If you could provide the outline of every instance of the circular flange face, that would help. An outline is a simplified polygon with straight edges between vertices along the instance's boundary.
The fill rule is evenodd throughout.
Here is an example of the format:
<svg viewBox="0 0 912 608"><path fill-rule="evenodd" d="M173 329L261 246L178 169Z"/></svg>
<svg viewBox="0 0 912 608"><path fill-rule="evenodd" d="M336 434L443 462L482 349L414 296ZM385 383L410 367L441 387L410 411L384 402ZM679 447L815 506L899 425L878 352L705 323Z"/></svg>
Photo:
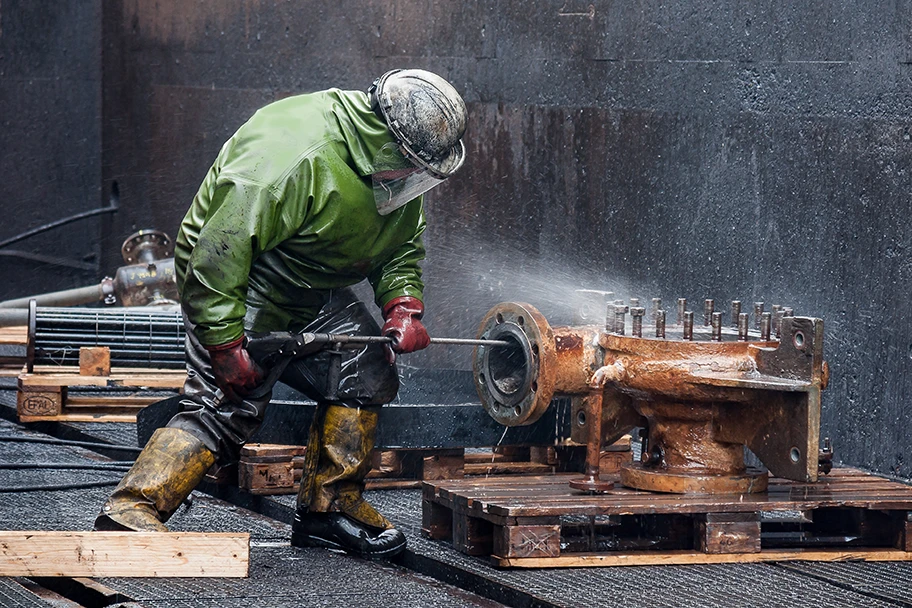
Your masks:
<svg viewBox="0 0 912 608"><path fill-rule="evenodd" d="M482 405L493 418L505 426L519 426L533 423L547 410L554 392L556 354L554 337L550 326L540 312L530 305L521 303L500 303L490 310L479 327L478 338L482 340L497 340L507 342L508 346L480 346L475 349L473 364L475 383Z"/></svg>
<svg viewBox="0 0 912 608"><path fill-rule="evenodd" d="M744 474L734 475L673 472L662 469L654 469L646 467L641 463L625 463L621 469L621 482L624 486L640 490L681 494L743 494L763 492L768 488L768 473L759 469L748 467Z"/></svg>
<svg viewBox="0 0 912 608"><path fill-rule="evenodd" d="M126 265L136 264L148 260L160 260L173 256L174 246L173 242L167 234L158 230L141 230L126 239L122 246L121 252Z"/></svg>

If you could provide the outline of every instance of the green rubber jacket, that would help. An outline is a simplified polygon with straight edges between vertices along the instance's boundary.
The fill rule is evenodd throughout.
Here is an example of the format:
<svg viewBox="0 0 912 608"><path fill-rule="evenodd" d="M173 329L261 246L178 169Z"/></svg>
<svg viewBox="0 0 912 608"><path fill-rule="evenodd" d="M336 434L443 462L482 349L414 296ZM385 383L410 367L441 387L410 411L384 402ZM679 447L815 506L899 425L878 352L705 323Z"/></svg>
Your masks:
<svg viewBox="0 0 912 608"><path fill-rule="evenodd" d="M369 279L380 307L398 296L423 297L420 264L425 252L420 236L426 227L420 197L384 217L377 212L370 178L376 151L393 140L383 121L371 111L365 92L330 90L287 98L262 108L224 144L183 219L176 244L175 259L182 307L203 346L224 344L242 336L244 331L298 331L315 318L331 290Z"/></svg>

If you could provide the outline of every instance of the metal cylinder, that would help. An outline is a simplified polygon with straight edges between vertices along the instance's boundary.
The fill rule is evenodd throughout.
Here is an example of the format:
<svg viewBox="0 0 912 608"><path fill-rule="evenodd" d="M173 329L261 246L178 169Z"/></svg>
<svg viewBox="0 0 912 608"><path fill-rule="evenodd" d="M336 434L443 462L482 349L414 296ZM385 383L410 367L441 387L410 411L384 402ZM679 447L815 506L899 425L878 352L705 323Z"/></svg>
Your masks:
<svg viewBox="0 0 912 608"><path fill-rule="evenodd" d="M704 304L703 325L708 327L711 323L712 316L714 311L714 299L705 299Z"/></svg>
<svg viewBox="0 0 912 608"><path fill-rule="evenodd" d="M628 306L621 304L617 304L614 309L615 316L614 329L614 333L624 336L626 323L625 316L628 310Z"/></svg>
<svg viewBox="0 0 912 608"><path fill-rule="evenodd" d="M772 315L768 311L761 314L760 330L761 340L766 341L770 340L771 330L771 319Z"/></svg>
<svg viewBox="0 0 912 608"><path fill-rule="evenodd" d="M643 318L645 315L645 308L641 307L635 307L630 309L632 320L632 335L636 337L642 337Z"/></svg>
<svg viewBox="0 0 912 608"><path fill-rule="evenodd" d="M652 307L651 311L650 316L653 321L656 319L659 312L662 308L662 302L661 298L652 298Z"/></svg>
<svg viewBox="0 0 912 608"><path fill-rule="evenodd" d="M781 330L782 320L785 315L785 311L781 309L775 312L772 316L772 326L773 332L777 340L781 338Z"/></svg>
<svg viewBox="0 0 912 608"><path fill-rule="evenodd" d="M741 310L741 300L734 300L731 304L731 322L733 327L737 327L739 326Z"/></svg>
<svg viewBox="0 0 912 608"><path fill-rule="evenodd" d="M676 319L676 325L683 325L686 308L686 298L680 298L677 300Z"/></svg>
<svg viewBox="0 0 912 608"><path fill-rule="evenodd" d="M35 300L37 305L50 307L71 306L100 302L108 295L113 294L113 286L110 279L106 279L100 283L95 285L52 292L0 302L0 308L28 308L30 300Z"/></svg>
<svg viewBox="0 0 912 608"><path fill-rule="evenodd" d="M655 318L655 334L656 338L663 339L665 338L666 319L666 311L659 309L661 310L656 311Z"/></svg>
<svg viewBox="0 0 912 608"><path fill-rule="evenodd" d="M693 316L694 316L692 311L685 311L683 314L683 340L693 340L693 325L694 321Z"/></svg>
<svg viewBox="0 0 912 608"><path fill-rule="evenodd" d="M749 313L739 313L737 320L738 334L738 341L748 341L749 321Z"/></svg>
<svg viewBox="0 0 912 608"><path fill-rule="evenodd" d="M764 311L764 302L754 302L754 315L755 329L760 329L761 321L761 317Z"/></svg>
<svg viewBox="0 0 912 608"><path fill-rule="evenodd" d="M712 312L711 315L711 339L714 341L722 341L722 312Z"/></svg>
<svg viewBox="0 0 912 608"><path fill-rule="evenodd" d="M615 321L615 316L614 312L615 304L613 303L609 303L606 308L605 324L605 328L606 332L610 333L614 333Z"/></svg>

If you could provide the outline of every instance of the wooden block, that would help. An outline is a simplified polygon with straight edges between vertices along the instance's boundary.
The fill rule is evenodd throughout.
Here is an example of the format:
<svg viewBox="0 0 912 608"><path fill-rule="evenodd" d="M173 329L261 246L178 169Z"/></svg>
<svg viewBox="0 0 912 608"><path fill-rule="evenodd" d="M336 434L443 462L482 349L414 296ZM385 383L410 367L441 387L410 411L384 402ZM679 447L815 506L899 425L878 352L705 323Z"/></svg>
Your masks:
<svg viewBox="0 0 912 608"><path fill-rule="evenodd" d="M755 553L760 552L761 531L760 516L759 512L746 512L742 513L710 513L695 515L695 546L697 550L709 553Z"/></svg>
<svg viewBox="0 0 912 608"><path fill-rule="evenodd" d="M80 375L95 376L109 376L111 372L110 347L80 347L79 352L79 371Z"/></svg>
<svg viewBox="0 0 912 608"><path fill-rule="evenodd" d="M425 457L423 461L422 480L460 479L464 477L464 449L454 449L452 450L439 450L434 455Z"/></svg>
<svg viewBox="0 0 912 608"><path fill-rule="evenodd" d="M28 340L28 326L11 326L0 328L0 344L26 344Z"/></svg>
<svg viewBox="0 0 912 608"><path fill-rule="evenodd" d="M424 499L422 502L422 532L426 537L437 540L449 540L452 536L453 513L451 509L432 501Z"/></svg>
<svg viewBox="0 0 912 608"><path fill-rule="evenodd" d="M490 450L485 452L472 452L464 454L465 463L468 464L487 463L496 462L505 462L509 460L505 455Z"/></svg>
<svg viewBox="0 0 912 608"><path fill-rule="evenodd" d="M272 463L255 463L240 461L238 468L238 484L241 489L252 490L290 488L294 487L294 469L292 461Z"/></svg>
<svg viewBox="0 0 912 608"><path fill-rule="evenodd" d="M452 528L452 540L454 548L469 555L491 555L493 548L493 527L491 523L479 518L470 517L463 513L454 512Z"/></svg>
<svg viewBox="0 0 912 608"><path fill-rule="evenodd" d="M306 446L301 446L274 444L248 443L241 448L240 455L241 462L265 463L289 462L296 458L304 455L306 450Z"/></svg>
<svg viewBox="0 0 912 608"><path fill-rule="evenodd" d="M61 387L40 387L20 388L17 395L17 413L20 418L27 417L36 417L57 416L61 414L64 391Z"/></svg>
<svg viewBox="0 0 912 608"><path fill-rule="evenodd" d="M557 557L560 553L560 524L552 525L533 525L495 526L493 532L493 553L499 557L526 558Z"/></svg>
<svg viewBox="0 0 912 608"><path fill-rule="evenodd" d="M403 452L399 450L374 450L372 453L372 469L369 475L372 477L382 477L395 478L402 477L404 471L403 458Z"/></svg>
<svg viewBox="0 0 912 608"><path fill-rule="evenodd" d="M521 446L502 446L493 448L493 452L504 456L511 461L526 461L530 460L530 448Z"/></svg>
<svg viewBox="0 0 912 608"><path fill-rule="evenodd" d="M912 551L912 512L908 511L900 511L891 514L894 522L894 546L898 549L904 551Z"/></svg>
<svg viewBox="0 0 912 608"><path fill-rule="evenodd" d="M557 452L553 446L534 446L529 449L530 451L529 460L533 462L551 465L558 465Z"/></svg>
<svg viewBox="0 0 912 608"><path fill-rule="evenodd" d="M59 532L37 531L2 531L0 535L0 576L7 577L231 577L244 577L248 575L249 553L249 533L130 532Z"/></svg>

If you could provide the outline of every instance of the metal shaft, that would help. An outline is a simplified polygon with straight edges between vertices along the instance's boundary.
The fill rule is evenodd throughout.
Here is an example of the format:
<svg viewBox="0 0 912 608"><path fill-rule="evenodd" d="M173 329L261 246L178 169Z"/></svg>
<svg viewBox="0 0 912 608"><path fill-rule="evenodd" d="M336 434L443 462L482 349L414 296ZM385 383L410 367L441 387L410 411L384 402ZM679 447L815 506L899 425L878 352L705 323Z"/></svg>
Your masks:
<svg viewBox="0 0 912 608"><path fill-rule="evenodd" d="M472 346L497 346L501 347L506 346L510 346L510 342L503 340L466 339L458 338L431 338L429 343L434 344L465 345Z"/></svg>

